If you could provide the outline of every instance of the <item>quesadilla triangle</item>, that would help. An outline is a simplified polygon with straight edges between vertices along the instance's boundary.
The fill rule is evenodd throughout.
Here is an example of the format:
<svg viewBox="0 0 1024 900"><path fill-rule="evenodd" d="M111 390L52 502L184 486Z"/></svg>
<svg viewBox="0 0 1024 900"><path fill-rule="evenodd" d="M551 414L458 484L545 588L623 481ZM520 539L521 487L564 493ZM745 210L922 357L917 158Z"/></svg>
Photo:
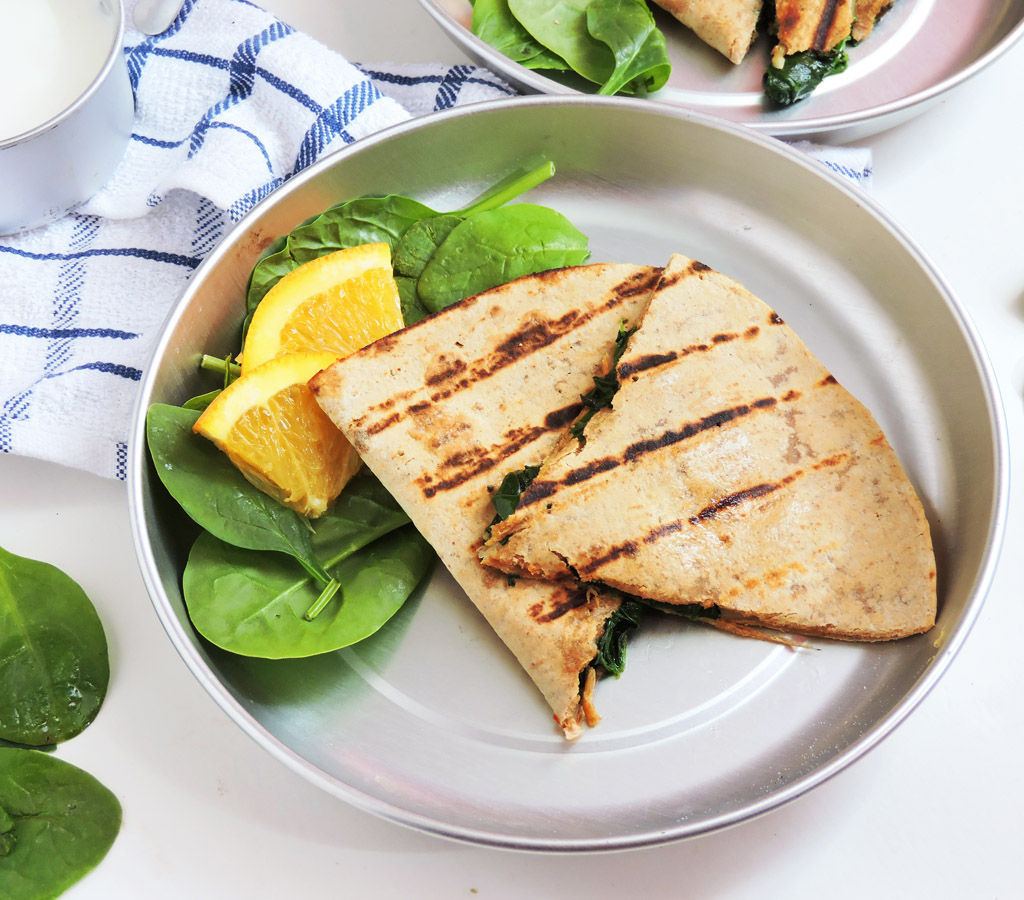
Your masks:
<svg viewBox="0 0 1024 900"><path fill-rule="evenodd" d="M758 0L654 0L657 4L694 32L696 36L737 65L742 61L757 35L757 29L762 3Z"/></svg>
<svg viewBox="0 0 1024 900"><path fill-rule="evenodd" d="M502 571L569 583L601 584L658 604L699 605L720 615L723 622L806 635L866 641L894 639L926 631L933 625L936 608L936 570L928 524L919 499L888 442L870 413L833 378L777 314L736 282L689 258L674 256L618 364L619 389L610 408L596 412L575 444L568 444L545 462L509 517L493 527L481 558Z"/></svg>
<svg viewBox="0 0 1024 900"><path fill-rule="evenodd" d="M605 590L524 579L512 580L478 561L483 532L496 515L490 498L505 474L542 462L563 437L566 427L582 410L581 395L592 387L594 376L610 371L619 323L636 321L662 270L645 266L595 264L530 275L463 301L375 343L329 367L309 382L319 403L429 541L453 576L542 692L567 738L579 736L583 722L594 723L592 666L608 620L621 606L621 598Z"/></svg>

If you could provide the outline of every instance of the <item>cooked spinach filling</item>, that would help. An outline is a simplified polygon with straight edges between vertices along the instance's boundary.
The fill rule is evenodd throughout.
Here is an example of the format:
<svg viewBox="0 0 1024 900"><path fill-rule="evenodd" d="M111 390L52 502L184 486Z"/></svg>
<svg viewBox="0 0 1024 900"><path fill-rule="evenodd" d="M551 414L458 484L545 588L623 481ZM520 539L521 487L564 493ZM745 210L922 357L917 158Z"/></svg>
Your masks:
<svg viewBox="0 0 1024 900"><path fill-rule="evenodd" d="M580 398L586 410L570 427L570 435L582 441L585 428L598 410L611 407L613 398L620 386L617 374L617 365L625 351L630 337L636 332L636 327L626 329L626 322L621 322L614 349L611 368L607 374L594 377L594 387Z"/></svg>
<svg viewBox="0 0 1024 900"><path fill-rule="evenodd" d="M598 651L591 665L599 666L609 673L618 677L624 670L626 659L626 649L629 638L639 625L644 611L642 604L635 600L630 599L624 601L618 609L610 615L605 624L604 632L597 642Z"/></svg>
<svg viewBox="0 0 1024 900"><path fill-rule="evenodd" d="M826 77L845 71L849 63L849 58L845 48L853 42L845 41L831 51L827 52L812 50L804 51L785 57L783 68L767 67L763 79L764 95L777 106L788 106L810 95Z"/></svg>
<svg viewBox="0 0 1024 900"><path fill-rule="evenodd" d="M492 498L492 504L496 512L492 525L504 520L514 513L519 503L521 496L536 477L540 469L540 465L527 465L524 469L506 474Z"/></svg>

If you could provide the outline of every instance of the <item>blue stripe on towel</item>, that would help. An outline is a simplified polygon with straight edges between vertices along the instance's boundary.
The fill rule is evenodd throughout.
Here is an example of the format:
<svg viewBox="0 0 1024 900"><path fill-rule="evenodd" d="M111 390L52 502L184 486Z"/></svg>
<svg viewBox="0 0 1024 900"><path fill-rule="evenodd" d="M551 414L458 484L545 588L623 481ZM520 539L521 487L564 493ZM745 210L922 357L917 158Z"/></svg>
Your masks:
<svg viewBox="0 0 1024 900"><path fill-rule="evenodd" d="M36 253L0 244L0 252L7 253L29 259L49 261L109 256L116 257L133 257L191 268L197 267L201 260L197 257L193 257L142 248L106 248L64 253Z"/></svg>
<svg viewBox="0 0 1024 900"><path fill-rule="evenodd" d="M142 72L149 57L160 42L165 40L177 34L187 20L198 0L184 0L178 15L175 20L168 29L157 35L148 37L135 47L124 47L129 77L133 93L137 93L138 87Z"/></svg>
<svg viewBox="0 0 1024 900"><path fill-rule="evenodd" d="M106 374L111 374L132 381L140 381L142 373L138 368L110 362L95 361L73 367L69 372L86 371L97 371ZM56 373L61 375L70 373Z"/></svg>
<svg viewBox="0 0 1024 900"><path fill-rule="evenodd" d="M294 29L282 22L275 22L259 34L244 41L236 49L229 67L229 86L228 95L208 110L194 129L190 141L189 158L193 157L201 147L210 126L217 116L236 105L250 95L255 84L256 68L256 57L263 48L280 39L294 33Z"/></svg>
<svg viewBox="0 0 1024 900"><path fill-rule="evenodd" d="M377 88L369 81L361 81L348 90L330 106L323 108L301 142L291 174L295 174L317 160L327 145L340 136L346 143L352 143L355 139L347 132L347 126L382 96Z"/></svg>
<svg viewBox="0 0 1024 900"><path fill-rule="evenodd" d="M434 75L417 75L413 76L370 69L365 66L358 66L364 74L377 81L403 87L415 87L427 84L442 84L448 76ZM509 86L488 78L477 75L463 78L463 83L468 84L484 85L511 96L518 96L517 91Z"/></svg>
<svg viewBox="0 0 1024 900"><path fill-rule="evenodd" d="M69 327L58 328L50 327L40 327L0 323L0 334L6 334L20 337L46 339L105 338L115 340L133 340L141 336L136 333L110 328L91 328Z"/></svg>

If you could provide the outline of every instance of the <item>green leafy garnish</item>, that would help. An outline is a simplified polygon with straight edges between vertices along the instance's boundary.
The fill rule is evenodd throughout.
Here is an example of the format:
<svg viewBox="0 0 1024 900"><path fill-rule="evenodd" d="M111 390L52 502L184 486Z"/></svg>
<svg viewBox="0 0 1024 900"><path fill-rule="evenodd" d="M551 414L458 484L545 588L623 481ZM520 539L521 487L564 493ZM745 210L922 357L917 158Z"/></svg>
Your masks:
<svg viewBox="0 0 1024 900"><path fill-rule="evenodd" d="M82 588L64 572L49 563L21 557L0 548L0 738L20 745L45 746L59 743L78 735L94 720L106 695L109 679L108 649L104 630L96 610Z"/></svg>
<svg viewBox="0 0 1024 900"><path fill-rule="evenodd" d="M409 197L393 194L380 197L362 197L335 206L293 230L275 251L257 263L250 278L242 334L259 302L284 275L306 262L328 253L366 243L385 242L391 246L404 324L409 325L450 304L515 277L584 261L589 254L586 239L560 215L542 207L531 207L532 213L519 206L504 207L512 200L553 176L555 169L550 159L510 173L461 210L443 214Z"/></svg>
<svg viewBox="0 0 1024 900"><path fill-rule="evenodd" d="M542 71L570 86L608 94L624 93L641 94L660 89L667 81L671 71L665 39L646 3L641 0L476 0L470 27L474 34L512 59L529 68Z"/></svg>
<svg viewBox="0 0 1024 900"><path fill-rule="evenodd" d="M201 635L217 646L239 655L275 659L304 657L330 652L363 639L379 630L401 607L429 571L435 558L431 547L410 524L368 542L388 524L360 528L360 522L353 522L348 532L323 541L322 550L340 595L314 616L306 615L318 600L320 587L288 556L238 549L203 532L195 542L183 575L183 594L191 621Z"/></svg>
<svg viewBox="0 0 1024 900"><path fill-rule="evenodd" d="M61 760L34 750L0 748L0 896L7 900L48 900L61 894L95 867L110 849L120 829L122 813L118 798L91 775Z"/></svg>

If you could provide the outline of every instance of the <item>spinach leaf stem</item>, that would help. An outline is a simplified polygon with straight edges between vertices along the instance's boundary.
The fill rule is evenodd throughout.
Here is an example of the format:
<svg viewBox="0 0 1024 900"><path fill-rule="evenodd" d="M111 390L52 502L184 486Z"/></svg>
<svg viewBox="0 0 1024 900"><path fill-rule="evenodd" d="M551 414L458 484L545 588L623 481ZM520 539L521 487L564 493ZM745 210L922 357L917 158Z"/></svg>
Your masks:
<svg viewBox="0 0 1024 900"><path fill-rule="evenodd" d="M336 594L341 587L341 583L336 579L331 579L315 602L309 608L303 615L304 620L311 622L319 615Z"/></svg>
<svg viewBox="0 0 1024 900"><path fill-rule="evenodd" d="M474 214L499 207L547 180L555 174L555 164L548 160L523 174L514 173L491 187L464 209L456 211L456 215L468 217Z"/></svg>
<svg viewBox="0 0 1024 900"><path fill-rule="evenodd" d="M223 374L225 379L225 387L241 375L241 365L231 362L231 355L221 358L207 354L203 354L200 361L200 368L209 371Z"/></svg>

